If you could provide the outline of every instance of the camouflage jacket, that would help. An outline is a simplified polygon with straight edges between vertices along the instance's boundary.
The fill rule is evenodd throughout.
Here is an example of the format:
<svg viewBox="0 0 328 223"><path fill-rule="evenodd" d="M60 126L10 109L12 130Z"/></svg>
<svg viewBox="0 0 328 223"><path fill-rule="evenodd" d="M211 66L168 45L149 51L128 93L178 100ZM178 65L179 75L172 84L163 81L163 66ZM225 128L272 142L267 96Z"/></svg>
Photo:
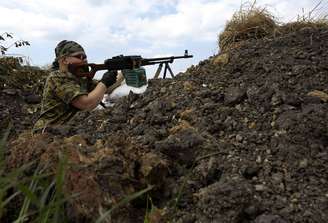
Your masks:
<svg viewBox="0 0 328 223"><path fill-rule="evenodd" d="M68 72L62 72L57 70L52 72L51 72L47 78L44 88L40 115L34 126L33 131L35 131L43 129L50 125L59 125L66 124L79 110L71 105L72 100L79 96L83 95L87 95L89 91L95 87L97 82L93 80L91 84L87 79L78 78L72 74Z"/></svg>

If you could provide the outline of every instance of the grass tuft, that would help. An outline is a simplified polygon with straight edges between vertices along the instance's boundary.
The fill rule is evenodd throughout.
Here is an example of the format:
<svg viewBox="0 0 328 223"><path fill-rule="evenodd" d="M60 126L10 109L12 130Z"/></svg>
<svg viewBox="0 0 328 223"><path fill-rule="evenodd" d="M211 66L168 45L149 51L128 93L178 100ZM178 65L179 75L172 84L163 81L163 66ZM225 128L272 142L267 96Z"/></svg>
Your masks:
<svg viewBox="0 0 328 223"><path fill-rule="evenodd" d="M231 48L235 44L242 41L250 39L259 39L264 37L273 35L278 26L275 17L265 8L255 6L256 2L251 3L247 2L247 3L241 5L240 10L233 14L232 19L228 21L223 32L219 36L218 42L220 48L222 52L226 51Z"/></svg>

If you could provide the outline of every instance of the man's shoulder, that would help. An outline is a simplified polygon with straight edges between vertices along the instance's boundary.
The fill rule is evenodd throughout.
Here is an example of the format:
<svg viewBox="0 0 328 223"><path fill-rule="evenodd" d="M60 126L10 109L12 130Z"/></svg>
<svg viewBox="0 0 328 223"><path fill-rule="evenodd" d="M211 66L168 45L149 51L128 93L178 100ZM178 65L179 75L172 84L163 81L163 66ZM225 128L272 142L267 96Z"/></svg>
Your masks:
<svg viewBox="0 0 328 223"><path fill-rule="evenodd" d="M52 70L48 76L48 81L65 82L70 81L76 81L76 77L70 73L61 71L59 70L54 70L53 72Z"/></svg>
<svg viewBox="0 0 328 223"><path fill-rule="evenodd" d="M53 70L55 71L51 71L49 74L47 78L47 82L51 82L61 80L59 79L64 79L65 77L64 73L58 70Z"/></svg>
<svg viewBox="0 0 328 223"><path fill-rule="evenodd" d="M54 70L52 71L51 71L48 77L51 78L62 77L66 77L67 76L65 72L58 70Z"/></svg>

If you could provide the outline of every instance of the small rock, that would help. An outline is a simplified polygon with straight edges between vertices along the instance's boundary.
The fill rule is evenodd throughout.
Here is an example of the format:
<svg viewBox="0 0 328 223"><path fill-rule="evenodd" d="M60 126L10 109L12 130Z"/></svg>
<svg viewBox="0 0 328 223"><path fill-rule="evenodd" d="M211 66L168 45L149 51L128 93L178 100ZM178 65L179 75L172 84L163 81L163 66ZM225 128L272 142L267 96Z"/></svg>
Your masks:
<svg viewBox="0 0 328 223"><path fill-rule="evenodd" d="M192 109L188 109L184 110L184 111L180 113L180 117L181 119L189 121L193 119L195 111Z"/></svg>
<svg viewBox="0 0 328 223"><path fill-rule="evenodd" d="M247 166L243 172L243 176L247 179L251 179L256 176L258 176L258 174L260 170L261 169L257 166L248 166L248 168Z"/></svg>
<svg viewBox="0 0 328 223"><path fill-rule="evenodd" d="M292 68L293 75L294 74L299 74L304 72L308 67L305 65L294 65Z"/></svg>
<svg viewBox="0 0 328 223"><path fill-rule="evenodd" d="M283 175L280 173L274 173L272 176L273 182L276 184L280 184L281 183L283 179Z"/></svg>
<svg viewBox="0 0 328 223"><path fill-rule="evenodd" d="M255 185L255 190L261 192L266 190L268 188L264 185L260 184L259 185Z"/></svg>
<svg viewBox="0 0 328 223"><path fill-rule="evenodd" d="M256 124L257 123L253 122L249 124L248 128L252 129L256 128Z"/></svg>
<svg viewBox="0 0 328 223"><path fill-rule="evenodd" d="M230 105L234 105L239 103L244 100L247 96L246 91L247 90L243 89L237 87L233 87L228 89L227 90L225 94L225 99L224 99L226 104Z"/></svg>
<svg viewBox="0 0 328 223"><path fill-rule="evenodd" d="M256 163L261 163L262 161L262 160L261 156L258 156L256 160Z"/></svg>
<svg viewBox="0 0 328 223"><path fill-rule="evenodd" d="M304 169L308 167L308 160L306 159L304 159L300 161L299 166L300 169Z"/></svg>
<svg viewBox="0 0 328 223"><path fill-rule="evenodd" d="M242 111L242 108L240 104L236 105L235 107L238 111Z"/></svg>
<svg viewBox="0 0 328 223"><path fill-rule="evenodd" d="M243 138L241 135L237 134L236 136L236 140L239 142L240 142L244 139Z"/></svg>
<svg viewBox="0 0 328 223"><path fill-rule="evenodd" d="M164 87L163 86L160 90L161 93L166 93L166 88Z"/></svg>
<svg viewBox="0 0 328 223"><path fill-rule="evenodd" d="M303 215L303 216L308 217L312 216L313 214L311 211L307 210L306 210Z"/></svg>

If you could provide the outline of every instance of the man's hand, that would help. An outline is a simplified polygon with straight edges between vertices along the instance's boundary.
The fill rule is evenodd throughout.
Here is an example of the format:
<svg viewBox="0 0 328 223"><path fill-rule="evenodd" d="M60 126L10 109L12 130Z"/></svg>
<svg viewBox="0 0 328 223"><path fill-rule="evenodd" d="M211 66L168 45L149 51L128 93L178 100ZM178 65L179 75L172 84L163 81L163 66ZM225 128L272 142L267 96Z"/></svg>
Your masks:
<svg viewBox="0 0 328 223"><path fill-rule="evenodd" d="M104 73L102 79L99 81L106 85L107 88L112 85L116 82L117 72L118 71L106 71L108 72Z"/></svg>

